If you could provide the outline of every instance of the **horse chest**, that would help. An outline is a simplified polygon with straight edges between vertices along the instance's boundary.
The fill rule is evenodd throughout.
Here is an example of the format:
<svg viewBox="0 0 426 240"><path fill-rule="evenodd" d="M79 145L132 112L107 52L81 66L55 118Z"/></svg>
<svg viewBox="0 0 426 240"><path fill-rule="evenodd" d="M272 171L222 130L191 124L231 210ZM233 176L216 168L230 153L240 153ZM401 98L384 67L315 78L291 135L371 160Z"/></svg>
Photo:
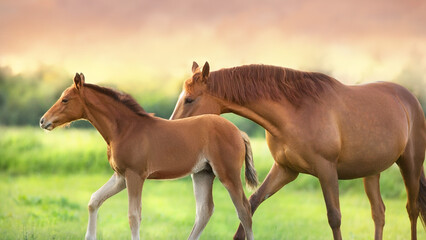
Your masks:
<svg viewBox="0 0 426 240"><path fill-rule="evenodd" d="M122 175L124 174L127 165L128 166L130 164L124 161L122 160L124 159L128 159L125 153L123 156L122 152L115 149L113 149L110 147L108 147L108 160L111 167L114 171Z"/></svg>
<svg viewBox="0 0 426 240"><path fill-rule="evenodd" d="M287 144L279 139L275 138L268 134L266 134L268 146L275 161L281 165L288 167L298 172L307 173L312 173L313 171L312 164L309 164L306 158L303 157L304 150L307 149L297 147Z"/></svg>

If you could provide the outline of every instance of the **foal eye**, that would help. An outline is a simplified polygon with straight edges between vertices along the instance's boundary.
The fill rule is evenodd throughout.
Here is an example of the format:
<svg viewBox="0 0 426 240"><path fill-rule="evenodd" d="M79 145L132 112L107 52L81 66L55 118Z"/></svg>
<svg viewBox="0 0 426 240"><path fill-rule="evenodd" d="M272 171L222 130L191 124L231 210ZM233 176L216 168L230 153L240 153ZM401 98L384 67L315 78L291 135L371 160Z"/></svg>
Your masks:
<svg viewBox="0 0 426 240"><path fill-rule="evenodd" d="M190 98L185 98L185 99L184 103L187 104L191 103L195 100Z"/></svg>
<svg viewBox="0 0 426 240"><path fill-rule="evenodd" d="M62 103L67 103L68 101L68 99L62 99Z"/></svg>

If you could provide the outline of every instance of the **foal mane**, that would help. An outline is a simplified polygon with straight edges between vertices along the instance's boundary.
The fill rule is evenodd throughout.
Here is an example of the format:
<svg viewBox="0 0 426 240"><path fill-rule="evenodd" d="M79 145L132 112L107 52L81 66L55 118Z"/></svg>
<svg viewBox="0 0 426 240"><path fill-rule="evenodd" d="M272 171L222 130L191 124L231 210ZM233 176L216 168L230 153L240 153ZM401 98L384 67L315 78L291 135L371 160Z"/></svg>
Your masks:
<svg viewBox="0 0 426 240"><path fill-rule="evenodd" d="M127 107L129 109L135 113L140 116L149 116L149 115L136 101L132 96L126 93L120 92L111 88L103 87L97 85L85 83L84 86L89 88L95 91L103 94L108 96L112 98L116 101L121 103Z"/></svg>
<svg viewBox="0 0 426 240"><path fill-rule="evenodd" d="M333 78L321 73L299 71L287 68L267 65L245 65L211 72L207 84L207 88L210 93L216 96L238 104L243 104L260 99L268 99L277 101L284 97L293 105L299 105L303 97L309 96L317 100L324 89L324 86L333 86L336 82ZM193 76L197 78L202 76Z"/></svg>

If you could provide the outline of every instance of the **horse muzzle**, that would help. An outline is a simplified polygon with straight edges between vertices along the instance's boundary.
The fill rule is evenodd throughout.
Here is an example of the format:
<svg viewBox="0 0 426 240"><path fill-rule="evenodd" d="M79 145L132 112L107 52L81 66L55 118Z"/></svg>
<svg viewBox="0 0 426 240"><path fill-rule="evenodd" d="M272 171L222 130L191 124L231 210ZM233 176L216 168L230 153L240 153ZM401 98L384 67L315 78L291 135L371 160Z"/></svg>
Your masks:
<svg viewBox="0 0 426 240"><path fill-rule="evenodd" d="M49 130L49 131L53 129L53 126L51 121L46 121L46 120L43 116L40 120L40 126L42 129Z"/></svg>

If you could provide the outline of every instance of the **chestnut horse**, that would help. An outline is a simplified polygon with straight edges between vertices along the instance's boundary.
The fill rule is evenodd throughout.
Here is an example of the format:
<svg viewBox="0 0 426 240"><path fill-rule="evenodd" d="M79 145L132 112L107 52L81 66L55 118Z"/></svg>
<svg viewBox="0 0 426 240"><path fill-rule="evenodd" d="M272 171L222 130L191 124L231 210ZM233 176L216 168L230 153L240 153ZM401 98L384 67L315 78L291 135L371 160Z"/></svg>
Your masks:
<svg viewBox="0 0 426 240"><path fill-rule="evenodd" d="M181 118L208 113L215 114L231 112L254 121L266 129L266 140L275 162L261 186L250 198L252 213L265 200L302 173L313 175L319 179L326 205L328 221L333 233L334 239L341 239L341 215L339 201L338 179L363 178L365 190L370 201L375 228L375 239L381 239L385 220L385 208L380 194L379 183L380 173L395 163L399 166L406 188L408 198L407 209L411 225L411 239L416 239L416 229L419 212L423 222L426 217L426 183L423 166L426 141L426 127L424 113L417 99L406 89L396 84L385 82L348 86L324 74L298 71L286 68L262 65L249 65L209 72L209 66L206 62L201 72L195 61L192 68L193 76L185 82L171 119ZM234 238L243 239L244 233L241 224Z"/></svg>
<svg viewBox="0 0 426 240"><path fill-rule="evenodd" d="M86 235L86 239L96 239L96 225L98 209L105 200L127 187L128 191L129 205L128 215L132 235L132 239L139 239L139 229L141 217L141 193L144 181L148 179L169 179L178 178L192 173L193 184L196 203L196 220L189 239L198 239L213 212L212 185L216 175L228 191L237 211L239 219L244 228L247 239L253 239L250 205L244 194L240 177L240 173L244 160L246 167L245 175L247 184L252 187L257 186L257 176L253 166L251 150L247 135L239 131L232 123L216 115L209 115L173 121L158 118L146 113L142 107L129 95L121 93L111 89L85 83L83 74L77 74L74 79L74 84L63 92L60 98L44 115L39 122L42 129L51 130L58 126L80 119L85 119L91 122L100 133L108 145L108 161L115 172L109 181L92 195L88 205L89 211L89 221Z"/></svg>

